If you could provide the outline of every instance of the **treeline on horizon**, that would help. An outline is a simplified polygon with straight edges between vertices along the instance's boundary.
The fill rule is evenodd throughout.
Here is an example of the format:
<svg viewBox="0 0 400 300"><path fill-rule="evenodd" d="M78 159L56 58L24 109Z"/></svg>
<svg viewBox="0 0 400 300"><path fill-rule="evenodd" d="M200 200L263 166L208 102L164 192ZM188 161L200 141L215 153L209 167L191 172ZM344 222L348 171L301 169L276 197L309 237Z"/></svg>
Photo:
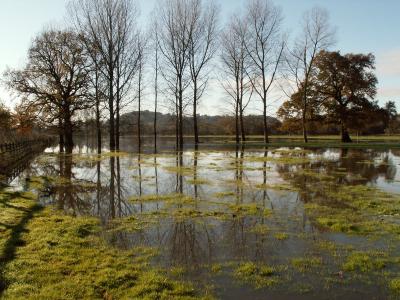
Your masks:
<svg viewBox="0 0 400 300"><path fill-rule="evenodd" d="M139 11L134 0L71 0L68 5L68 23L62 28L48 28L35 37L29 50L25 66L20 69L8 69L4 74L4 82L21 100L12 113L3 106L0 111L4 116L0 125L6 133L11 127L24 134L34 129L46 129L58 134L61 151L72 152L73 134L90 126L97 136L98 153L101 149L102 134L108 135L110 150L119 150L120 134L135 133L140 150L142 134L154 134L155 149L158 134L175 134L177 150L183 150L184 135L193 135L195 144L199 143L199 135L222 134L234 134L237 143L246 142L246 135L263 134L265 144L269 142L269 135L277 133L302 133L305 143L309 134L319 133L340 134L342 142L351 142L350 134L398 133L400 128L395 105L391 100L381 108L376 100L377 84L374 54L345 54L332 50L335 43L335 33L326 10L316 7L304 13L298 36L289 39L284 30L282 9L269 0L250 0L245 3L245 8L230 16L226 24L220 24L219 8L213 1L193 0L159 0L145 29L137 23ZM216 117L200 116L198 112L199 105L206 96L211 80L218 80L218 86L223 89L228 100L224 104L230 114ZM275 103L277 91L288 96L277 112L278 119L270 116L270 107ZM250 106L262 112L259 116L247 115ZM142 107L154 107L152 112L143 112ZM159 113L160 107L169 111L167 115Z"/></svg>

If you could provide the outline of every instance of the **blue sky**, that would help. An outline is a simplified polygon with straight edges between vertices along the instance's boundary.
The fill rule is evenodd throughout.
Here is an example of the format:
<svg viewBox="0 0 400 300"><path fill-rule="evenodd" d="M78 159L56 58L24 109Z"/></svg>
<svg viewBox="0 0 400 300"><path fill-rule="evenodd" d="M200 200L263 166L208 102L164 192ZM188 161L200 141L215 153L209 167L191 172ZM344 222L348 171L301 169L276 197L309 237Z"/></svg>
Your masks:
<svg viewBox="0 0 400 300"><path fill-rule="evenodd" d="M400 19L398 15L400 11L400 0L274 0L275 4L281 5L285 19L283 25L289 33L292 39L295 35L304 12L316 5L325 8L329 11L332 25L336 27L337 32L335 49L339 49L342 53L353 52L373 53L376 57L377 74L379 82L377 99L382 103L388 100L396 101L400 111ZM66 17L66 5L69 0L0 0L0 72L3 73L7 66L12 68L23 66L27 50L34 36L45 27L51 24L64 24ZM215 86L205 97L201 110L202 114L214 114L222 112L223 103L221 91ZM230 13L241 9L248 0L215 0L221 7L221 24ZM138 0L142 12L141 23L145 24L147 17L157 0ZM3 86L0 86L0 99L12 106L17 100L10 96ZM279 102L271 106L269 113L273 114Z"/></svg>

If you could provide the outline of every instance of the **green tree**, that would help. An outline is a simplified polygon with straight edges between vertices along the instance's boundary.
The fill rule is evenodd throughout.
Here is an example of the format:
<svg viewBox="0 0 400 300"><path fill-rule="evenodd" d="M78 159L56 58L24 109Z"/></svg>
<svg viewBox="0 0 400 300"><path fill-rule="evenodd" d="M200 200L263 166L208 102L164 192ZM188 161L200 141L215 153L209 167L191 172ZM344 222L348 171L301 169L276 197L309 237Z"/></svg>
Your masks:
<svg viewBox="0 0 400 300"><path fill-rule="evenodd" d="M374 109L373 99L376 94L377 79L374 73L375 65L375 57L371 54L349 54L343 55L339 52L335 52L321 51L316 58L316 64L317 70L313 79L318 97L323 105L327 119L340 125L342 142L352 142L348 130L353 122L357 120L369 110Z"/></svg>
<svg viewBox="0 0 400 300"><path fill-rule="evenodd" d="M397 109L394 101L390 101L386 102L384 107L385 117L384 122L385 120L385 128L387 133L390 134L396 132L400 125L397 119Z"/></svg>
<svg viewBox="0 0 400 300"><path fill-rule="evenodd" d="M2 131L9 130L11 127L11 123L12 115L9 109L0 101L0 131Z"/></svg>

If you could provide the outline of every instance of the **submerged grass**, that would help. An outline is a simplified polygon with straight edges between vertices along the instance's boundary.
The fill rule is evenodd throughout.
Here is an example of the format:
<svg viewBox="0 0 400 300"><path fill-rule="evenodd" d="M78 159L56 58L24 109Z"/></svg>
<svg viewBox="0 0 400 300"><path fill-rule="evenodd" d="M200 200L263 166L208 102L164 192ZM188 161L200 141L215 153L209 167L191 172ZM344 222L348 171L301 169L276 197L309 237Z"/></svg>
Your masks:
<svg viewBox="0 0 400 300"><path fill-rule="evenodd" d="M256 288L259 289L259 288L270 287L279 283L279 280L275 268L270 266L266 265L255 264L254 262L246 262L240 264L234 271L235 278L244 283L250 284Z"/></svg>
<svg viewBox="0 0 400 300"><path fill-rule="evenodd" d="M295 258L291 259L291 263L293 267L297 270L302 273L310 271L322 265L322 258L313 256L314 257L305 257Z"/></svg>
<svg viewBox="0 0 400 300"><path fill-rule="evenodd" d="M389 288L395 293L400 295L400 277L398 278L392 279L389 283Z"/></svg>
<svg viewBox="0 0 400 300"><path fill-rule="evenodd" d="M343 269L346 271L351 271L368 272L380 270L386 266L387 262L387 254L380 252L352 252L347 258L347 259L343 265Z"/></svg>

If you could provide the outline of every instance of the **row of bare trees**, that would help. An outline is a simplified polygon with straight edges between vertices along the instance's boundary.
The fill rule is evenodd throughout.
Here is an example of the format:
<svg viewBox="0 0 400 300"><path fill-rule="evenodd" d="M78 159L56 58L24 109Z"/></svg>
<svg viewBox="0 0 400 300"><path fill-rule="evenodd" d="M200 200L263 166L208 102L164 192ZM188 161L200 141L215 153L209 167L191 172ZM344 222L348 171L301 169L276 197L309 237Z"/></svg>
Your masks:
<svg viewBox="0 0 400 300"><path fill-rule="evenodd" d="M60 147L72 152L74 119L94 115L96 120L98 152L102 150L101 123L104 118L108 120L110 150L120 150L120 116L124 109L136 105L139 112L136 122L140 149L140 113L149 83L154 87L154 147L157 148L157 109L164 104L176 114L176 146L178 150L184 149L183 124L184 115L190 112L193 118L194 144L199 144L199 132L197 119L199 106L211 80L217 75L213 70L218 66L221 75L219 80L234 107L236 142L246 141L244 118L245 111L251 100L263 112L264 142L269 143L268 122L268 109L273 103L273 92L278 89L291 94L299 89L303 90L303 128L305 141L307 140L305 112L308 104L307 86L314 69L316 55L333 43L333 31L329 24L328 17L323 9L315 8L305 15L303 27L292 46L283 30L281 9L269 0L251 0L246 3L246 9L231 16L229 21L222 29L219 23L219 9L213 1L197 0L164 0L158 2L151 19L149 29L143 30L137 21L139 16L134 0L71 0L68 6L70 21L66 29L49 28L35 38L28 54L28 62L22 70L8 70L5 75L7 85L21 95L23 107L36 111L38 119L57 128L60 135ZM163 95L164 102L160 104L159 95Z"/></svg>

